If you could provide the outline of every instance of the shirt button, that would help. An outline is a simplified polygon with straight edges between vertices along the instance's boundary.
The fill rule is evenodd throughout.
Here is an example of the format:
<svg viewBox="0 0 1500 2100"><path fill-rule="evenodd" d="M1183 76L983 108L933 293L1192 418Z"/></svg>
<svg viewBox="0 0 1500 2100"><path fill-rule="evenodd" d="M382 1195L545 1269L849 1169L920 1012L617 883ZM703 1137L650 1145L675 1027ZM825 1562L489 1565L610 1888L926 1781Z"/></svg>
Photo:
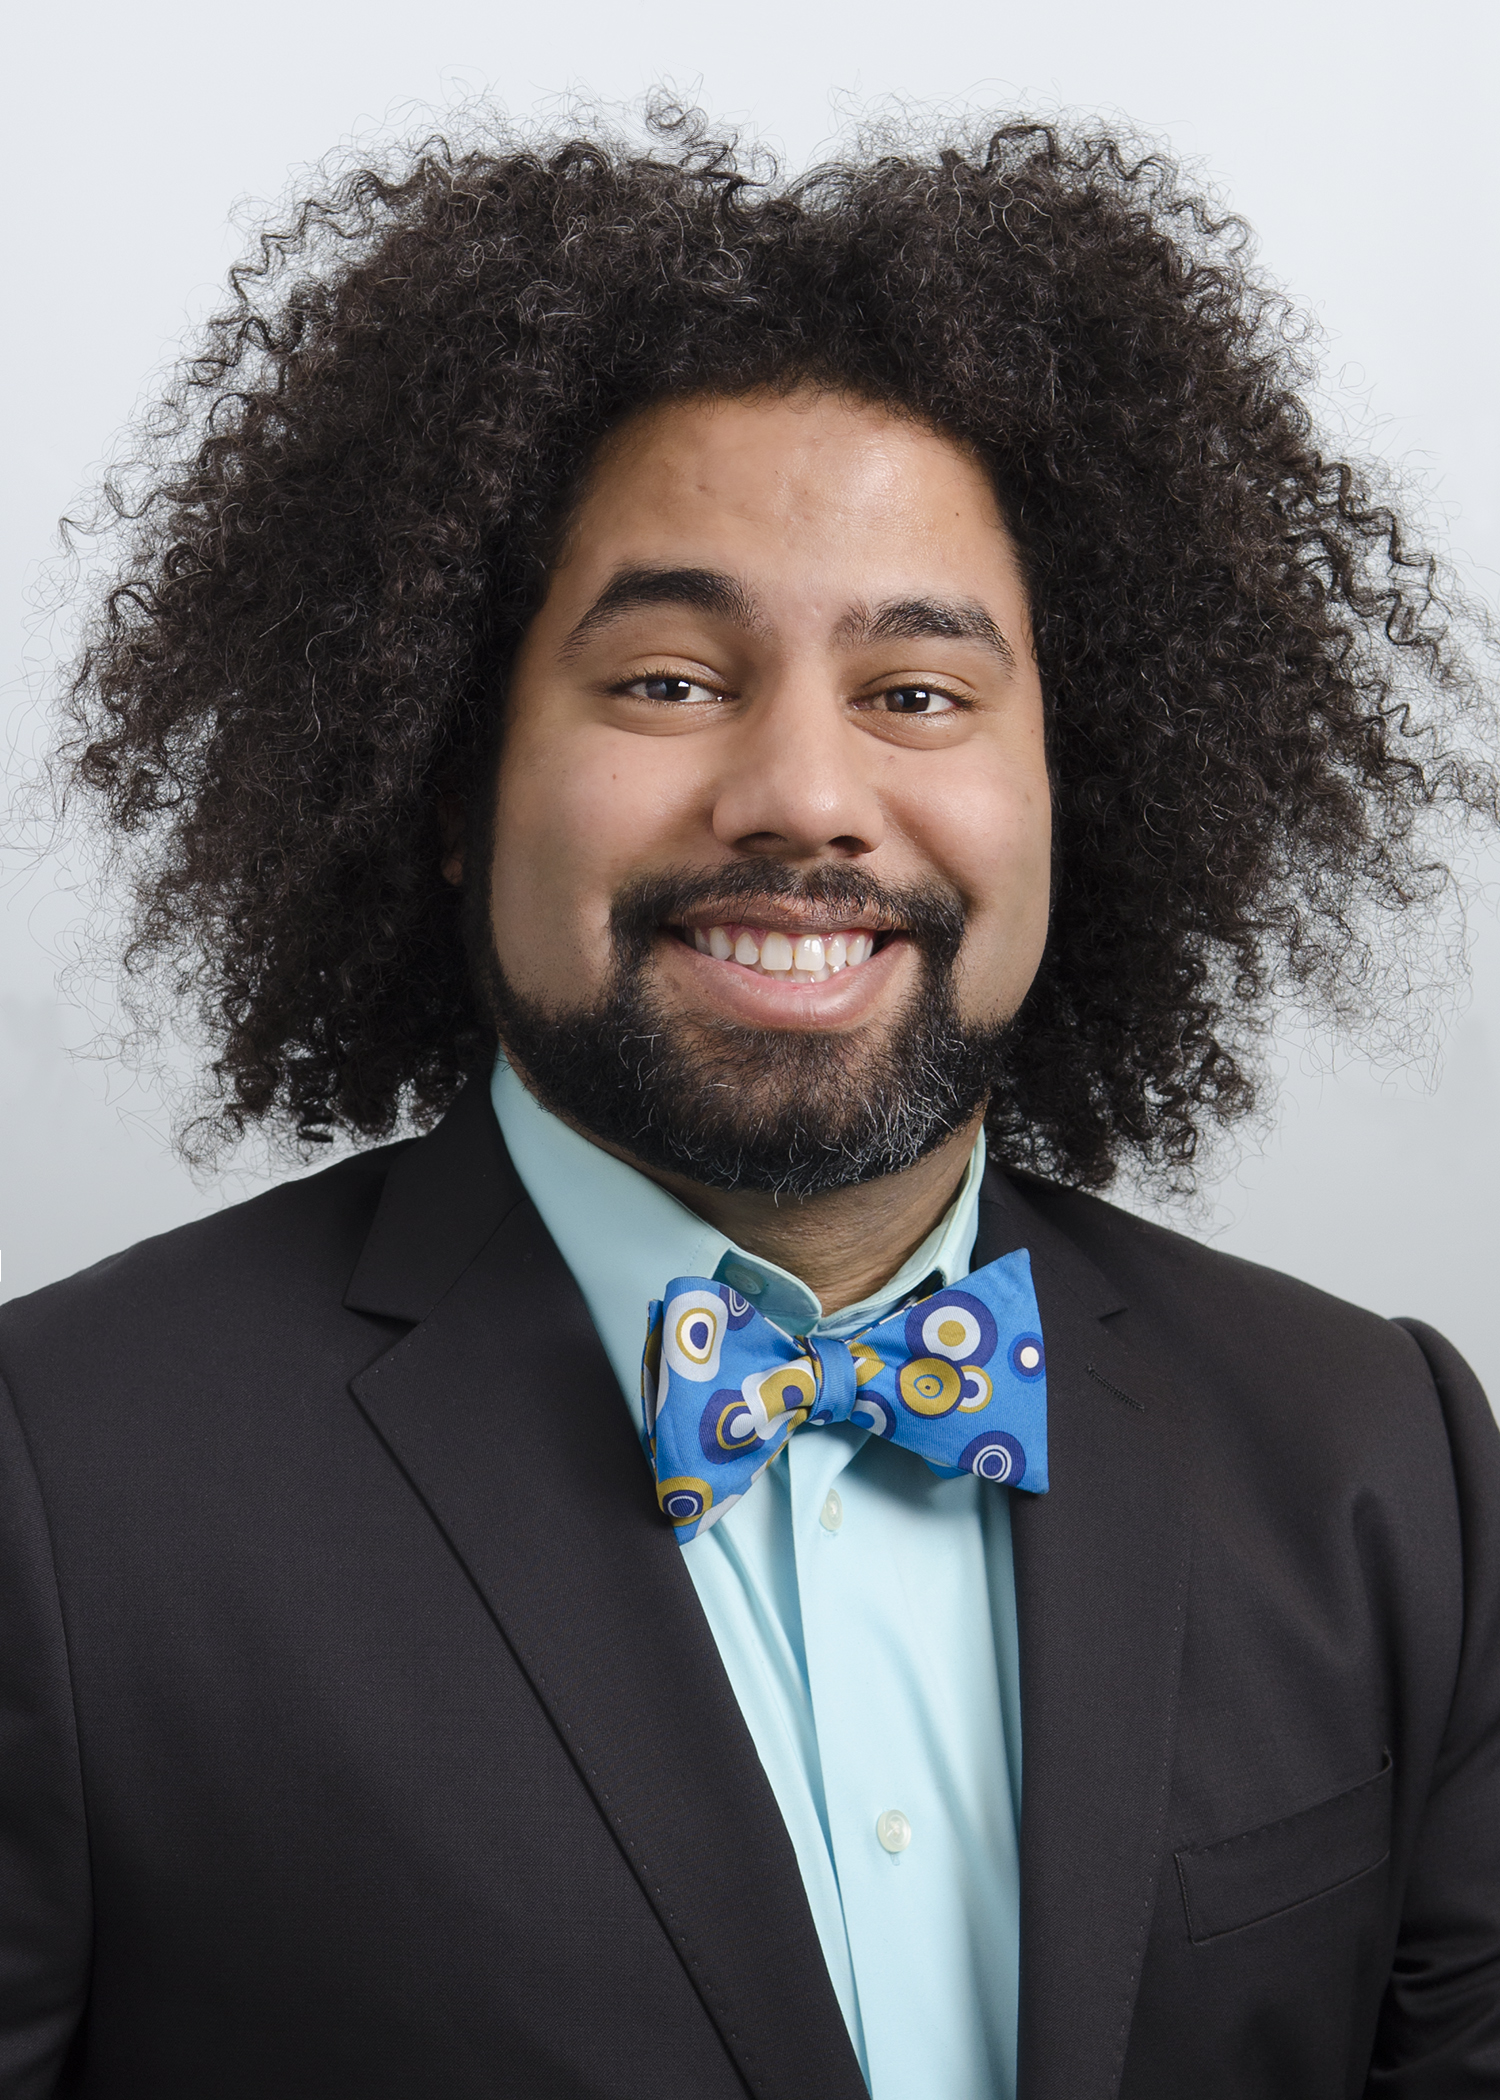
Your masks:
<svg viewBox="0 0 1500 2100"><path fill-rule="evenodd" d="M730 1264L725 1267L724 1280L734 1289L748 1297L760 1297L764 1287L762 1278L753 1271L738 1264Z"/></svg>
<svg viewBox="0 0 1500 2100"><path fill-rule="evenodd" d="M908 1818L900 1810L889 1810L882 1813L877 1819L875 1828L878 1842L889 1854L897 1854L905 1850L911 1842L912 1830Z"/></svg>
<svg viewBox="0 0 1500 2100"><path fill-rule="evenodd" d="M820 1524L828 1532L837 1532L841 1527L843 1520L843 1507L841 1498L836 1489L829 1489L819 1513Z"/></svg>

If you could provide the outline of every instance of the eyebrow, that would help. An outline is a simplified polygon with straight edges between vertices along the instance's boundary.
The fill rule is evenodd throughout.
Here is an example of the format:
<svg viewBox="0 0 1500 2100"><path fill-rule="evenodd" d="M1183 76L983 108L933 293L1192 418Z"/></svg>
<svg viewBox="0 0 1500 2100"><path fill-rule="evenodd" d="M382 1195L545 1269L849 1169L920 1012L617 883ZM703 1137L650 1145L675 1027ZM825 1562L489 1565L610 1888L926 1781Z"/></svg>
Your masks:
<svg viewBox="0 0 1500 2100"><path fill-rule="evenodd" d="M636 565L617 572L578 621L562 645L563 656L573 653L598 629L629 612L651 606L673 605L703 612L750 631L763 625L749 592L735 578L721 572L697 568L655 568Z"/></svg>
<svg viewBox="0 0 1500 2100"><path fill-rule="evenodd" d="M564 657L576 652L590 636L616 618L645 607L672 605L703 612L751 632L765 626L753 599L742 583L726 573L702 568L659 568L633 565L616 573L574 626L561 647ZM835 638L850 648L881 641L919 641L933 639L976 641L991 650L1009 668L1015 668L1015 655L1005 636L983 607L974 602L922 598L888 600L874 607L854 607L837 623Z"/></svg>
<svg viewBox="0 0 1500 2100"><path fill-rule="evenodd" d="M875 607L855 607L839 622L837 636L852 647L879 641L918 641L934 639L977 641L992 651L1008 668L1015 669L1015 654L1003 633L985 610L975 602L920 598L887 601Z"/></svg>

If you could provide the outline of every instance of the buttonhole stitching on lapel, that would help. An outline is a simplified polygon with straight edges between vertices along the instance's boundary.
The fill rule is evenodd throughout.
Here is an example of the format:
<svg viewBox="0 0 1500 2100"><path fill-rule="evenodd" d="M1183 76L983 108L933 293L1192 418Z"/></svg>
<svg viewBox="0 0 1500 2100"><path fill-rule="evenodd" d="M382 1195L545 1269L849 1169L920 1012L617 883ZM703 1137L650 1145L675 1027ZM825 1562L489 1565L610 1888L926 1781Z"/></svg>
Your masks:
<svg viewBox="0 0 1500 2100"><path fill-rule="evenodd" d="M1119 1401L1133 1410L1139 1412L1146 1412L1143 1404L1119 1387L1097 1370L1090 1362L1086 1367L1087 1374Z"/></svg>

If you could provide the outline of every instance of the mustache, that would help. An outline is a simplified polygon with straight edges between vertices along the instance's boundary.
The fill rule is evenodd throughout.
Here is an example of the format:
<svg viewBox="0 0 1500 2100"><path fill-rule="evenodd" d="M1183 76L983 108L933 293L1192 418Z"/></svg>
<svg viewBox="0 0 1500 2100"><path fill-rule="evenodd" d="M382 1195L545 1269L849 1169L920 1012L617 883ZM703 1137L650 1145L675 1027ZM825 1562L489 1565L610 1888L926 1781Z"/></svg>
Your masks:
<svg viewBox="0 0 1500 2100"><path fill-rule="evenodd" d="M636 878L616 892L609 917L616 961L628 972L644 963L659 929L694 912L711 911L725 919L754 920L754 904L795 904L876 925L881 932L901 932L917 946L931 967L941 970L954 963L962 943L967 917L958 892L938 882L909 885L888 885L857 869L839 865L803 870L780 861L737 862L715 870L678 869Z"/></svg>

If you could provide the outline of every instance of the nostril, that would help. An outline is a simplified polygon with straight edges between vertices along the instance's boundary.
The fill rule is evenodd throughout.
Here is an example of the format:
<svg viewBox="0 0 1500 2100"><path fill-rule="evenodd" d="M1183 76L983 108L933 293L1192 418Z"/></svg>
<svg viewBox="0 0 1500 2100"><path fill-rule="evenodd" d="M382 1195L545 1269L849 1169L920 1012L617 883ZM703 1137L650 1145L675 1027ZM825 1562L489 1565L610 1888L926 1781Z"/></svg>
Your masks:
<svg viewBox="0 0 1500 2100"><path fill-rule="evenodd" d="M790 862L814 862L828 858L851 859L866 856L875 849L871 844L852 835L842 835L809 847L802 847L786 835L773 833L752 833L733 839L734 849L748 856L775 859Z"/></svg>

